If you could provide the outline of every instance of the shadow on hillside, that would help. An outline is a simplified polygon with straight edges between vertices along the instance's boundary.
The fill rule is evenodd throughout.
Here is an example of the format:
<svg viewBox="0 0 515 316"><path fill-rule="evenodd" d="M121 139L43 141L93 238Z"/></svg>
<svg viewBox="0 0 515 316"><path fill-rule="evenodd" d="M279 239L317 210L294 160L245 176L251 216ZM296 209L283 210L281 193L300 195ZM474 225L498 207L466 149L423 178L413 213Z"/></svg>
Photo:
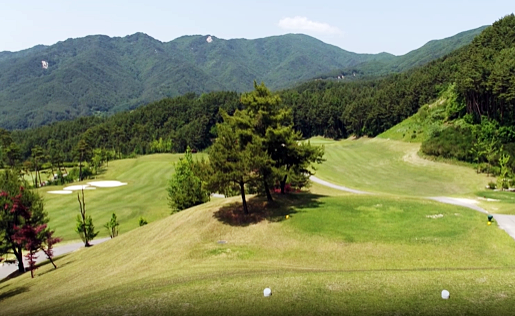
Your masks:
<svg viewBox="0 0 515 316"><path fill-rule="evenodd" d="M13 289L3 293L0 293L0 302L8 298L13 297L19 294L26 292L28 292L28 288L26 287L20 287Z"/></svg>
<svg viewBox="0 0 515 316"><path fill-rule="evenodd" d="M233 226L247 226L261 222L265 220L272 222L279 222L286 219L286 215L290 215L298 213L301 209L308 208L315 208L320 207L323 203L318 199L325 196L309 193L296 193L294 194L278 195L273 195L275 201L269 202L266 201L266 197L258 196L252 198L247 201L249 211L248 215L244 214L241 201L221 207L218 211L214 212L213 217L226 224Z"/></svg>
<svg viewBox="0 0 515 316"><path fill-rule="evenodd" d="M57 270L53 268L49 270L38 274L37 269L43 266L47 265L51 265L50 261L49 260L45 260L45 261L37 263L35 267L36 268L35 273L35 275L43 275L55 270ZM19 276L23 275L24 273L21 273L17 270L16 270L4 278L4 279L0 280L0 284L1 284L11 279L17 278ZM61 266L58 264L60 259L61 259L67 256L69 254L64 254L53 258L53 260L57 267L62 267L74 262L75 261L70 261L62 264ZM25 266L26 271L25 273L28 273L27 266ZM0 290L2 289L1 287Z"/></svg>
<svg viewBox="0 0 515 316"><path fill-rule="evenodd" d="M23 274L24 273L20 273L17 269L16 271L14 271L5 277L1 280L0 279L0 284L1 284L8 281L9 280L17 277Z"/></svg>
<svg viewBox="0 0 515 316"><path fill-rule="evenodd" d="M54 268L51 264L49 260L48 260L37 265L37 268L41 267L39 266L49 265L51 266L50 269L44 272L38 273L39 276L42 276L46 274L50 273L70 264L74 262L74 260L70 261L60 264L59 260L65 257L66 257L67 253L63 255L53 259L54 263L56 264L57 268Z"/></svg>

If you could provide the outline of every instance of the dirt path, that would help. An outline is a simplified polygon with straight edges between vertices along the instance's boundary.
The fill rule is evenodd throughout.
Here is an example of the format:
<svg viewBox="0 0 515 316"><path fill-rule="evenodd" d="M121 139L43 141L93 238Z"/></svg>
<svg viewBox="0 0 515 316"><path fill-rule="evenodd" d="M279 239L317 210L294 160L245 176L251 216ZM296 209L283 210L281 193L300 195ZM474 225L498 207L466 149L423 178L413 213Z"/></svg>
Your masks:
<svg viewBox="0 0 515 316"><path fill-rule="evenodd" d="M79 249L84 248L84 242L69 244L68 245L58 246L54 248L54 257L55 257L75 251ZM18 269L17 264L0 264L0 280L5 278ZM39 263L48 260L45 255L40 251L37 256L36 262ZM109 237L91 241L91 244L95 245L106 241L110 239ZM28 264L24 257L25 268ZM59 263L55 264L59 267Z"/></svg>

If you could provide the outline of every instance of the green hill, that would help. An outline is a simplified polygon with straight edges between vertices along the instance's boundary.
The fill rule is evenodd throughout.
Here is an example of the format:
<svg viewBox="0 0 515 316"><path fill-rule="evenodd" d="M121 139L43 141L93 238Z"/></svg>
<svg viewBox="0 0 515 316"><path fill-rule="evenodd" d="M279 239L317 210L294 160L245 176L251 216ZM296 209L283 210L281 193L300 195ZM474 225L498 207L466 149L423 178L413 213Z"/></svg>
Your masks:
<svg viewBox="0 0 515 316"><path fill-rule="evenodd" d="M479 29L459 34L449 39L431 42L425 46L404 56L396 57L388 53L374 54L358 54L349 52L302 34L291 34L251 40L241 39L224 40L211 36L212 42L207 42L208 36L186 36L164 43L142 33L138 33L121 38L98 35L63 41L51 46L38 46L19 52L0 52L0 127L8 129L22 129L87 115L98 115L132 109L146 103L191 92L199 93L218 90L249 91L254 80L265 82L272 89L281 89L310 80L320 74L328 73L336 69L348 69L371 62L383 65L397 65L382 70L373 65L370 74L380 74L408 69L435 59L470 42ZM43 69L42 61L48 62L48 69Z"/></svg>
<svg viewBox="0 0 515 316"><path fill-rule="evenodd" d="M227 40L211 37L212 42L207 41L208 36L185 36L163 44L142 32L122 38L113 38L99 35L67 40L48 47L41 46L15 53L5 52L0 53L0 127L10 129L26 128L81 116L125 110L169 96L175 96L189 92L197 93L216 90L250 90L254 80L267 82L272 88L286 87L311 78L318 73L327 72L335 68L347 67L370 60L379 60L391 58L388 54L371 55L348 52L305 35L293 34L251 40L239 39ZM48 62L48 69L42 68L42 61Z"/></svg>

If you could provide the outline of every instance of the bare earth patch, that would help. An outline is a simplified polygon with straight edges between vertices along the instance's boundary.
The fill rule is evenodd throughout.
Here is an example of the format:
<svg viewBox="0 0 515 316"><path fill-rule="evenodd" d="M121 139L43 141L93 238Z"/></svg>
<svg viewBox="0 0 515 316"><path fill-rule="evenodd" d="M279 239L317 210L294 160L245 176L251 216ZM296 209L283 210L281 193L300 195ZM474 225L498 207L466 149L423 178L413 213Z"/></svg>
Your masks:
<svg viewBox="0 0 515 316"><path fill-rule="evenodd" d="M422 158L418 155L418 148L414 148L416 149L411 150L406 154L403 157L403 161L404 161L411 164L416 165L426 166L435 163L426 159Z"/></svg>

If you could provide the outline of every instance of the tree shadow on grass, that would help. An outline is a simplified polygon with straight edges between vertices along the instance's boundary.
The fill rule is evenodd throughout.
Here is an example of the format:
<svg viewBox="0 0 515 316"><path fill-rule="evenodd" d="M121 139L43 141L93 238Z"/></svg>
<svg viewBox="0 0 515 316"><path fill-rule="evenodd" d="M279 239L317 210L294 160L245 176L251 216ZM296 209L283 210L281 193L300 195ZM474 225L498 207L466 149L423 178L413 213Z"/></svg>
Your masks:
<svg viewBox="0 0 515 316"><path fill-rule="evenodd" d="M75 260L70 261L60 264L59 265L60 261L59 260L67 256L69 254L64 254L53 259L54 263L56 264L57 268L54 268L52 265L50 269L44 272L40 273L38 273L38 276L42 276L48 273L50 273L70 264L74 262ZM45 260L47 261L42 262L37 265L36 264L36 268L39 268L40 266L51 265L50 261L49 260Z"/></svg>
<svg viewBox="0 0 515 316"><path fill-rule="evenodd" d="M8 281L9 280L17 277L23 274L24 273L22 273L17 270L15 271L14 271L5 277L1 280L0 279L0 284L1 284Z"/></svg>
<svg viewBox="0 0 515 316"><path fill-rule="evenodd" d="M1 284L11 279L17 278L19 276L23 275L24 273L21 273L17 270L16 270L4 278L4 279L0 280L0 284ZM70 261L63 264L59 266L58 264L59 260L67 256L69 254L67 253L68 254L64 254L54 257L53 260L55 264L56 262L57 268L62 267L74 262L75 261ZM35 265L36 272L38 268L39 268L46 265L51 265L50 260L47 260L40 262ZM53 268L45 272L38 274L40 276L48 273L52 271L57 270L52 267ZM25 273L30 272L29 271L27 266L25 266L26 271ZM0 290L2 289L1 287Z"/></svg>
<svg viewBox="0 0 515 316"><path fill-rule="evenodd" d="M28 292L28 288L26 287L20 287L10 290L7 291L3 293L0 293L0 302L8 298L13 297L19 294L26 292Z"/></svg>
<svg viewBox="0 0 515 316"><path fill-rule="evenodd" d="M244 214L242 205L242 201L223 206L218 211L214 212L213 217L226 224L233 226L247 226L261 222L265 220L272 222L279 222L285 220L287 215L290 216L297 213L306 208L319 208L323 203L318 200L325 195L319 195L306 192L301 193L295 193L283 195L278 194L273 196L275 201L267 202L266 197L258 196L250 198L247 202L249 210L249 214Z"/></svg>

